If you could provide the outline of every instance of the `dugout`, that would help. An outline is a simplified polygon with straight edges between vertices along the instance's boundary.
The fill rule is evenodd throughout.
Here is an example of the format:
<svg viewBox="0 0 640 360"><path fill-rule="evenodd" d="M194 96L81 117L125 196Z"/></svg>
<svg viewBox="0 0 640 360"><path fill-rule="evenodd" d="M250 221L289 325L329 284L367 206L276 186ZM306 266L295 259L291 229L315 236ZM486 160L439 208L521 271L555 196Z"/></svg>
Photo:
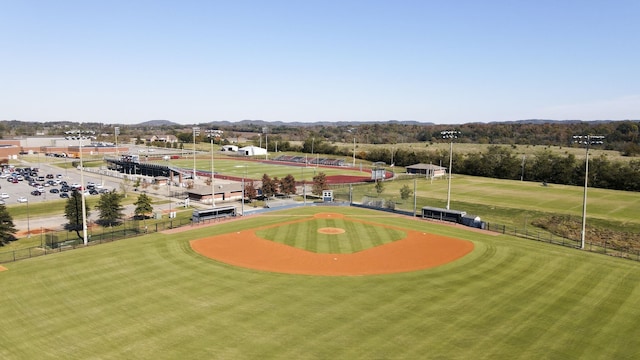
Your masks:
<svg viewBox="0 0 640 360"><path fill-rule="evenodd" d="M192 223L198 223L205 220L221 218L232 217L236 217L236 210L235 206L225 206L223 207L216 207L211 209L199 210L194 210L192 216Z"/></svg>
<svg viewBox="0 0 640 360"><path fill-rule="evenodd" d="M466 213L465 211L460 211L434 207L426 206L422 208L422 219L433 219L437 220L453 222L458 223L462 223L462 220Z"/></svg>

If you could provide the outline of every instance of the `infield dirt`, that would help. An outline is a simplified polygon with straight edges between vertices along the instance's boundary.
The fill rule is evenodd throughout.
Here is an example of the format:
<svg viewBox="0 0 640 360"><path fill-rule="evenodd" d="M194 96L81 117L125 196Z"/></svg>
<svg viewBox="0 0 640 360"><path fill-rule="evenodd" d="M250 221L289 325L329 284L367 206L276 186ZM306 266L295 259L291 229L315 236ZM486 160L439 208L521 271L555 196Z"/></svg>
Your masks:
<svg viewBox="0 0 640 360"><path fill-rule="evenodd" d="M407 236L403 239L373 248L350 254L325 254L315 253L264 239L257 236L254 229L245 230L191 241L191 247L197 252L205 256L231 265L265 271L295 274L335 276L369 275L405 272L427 269L445 264L460 258L471 252L474 247L472 242L405 229ZM343 214L319 214L315 216L343 217ZM292 222L284 222L278 225L283 225ZM382 225L375 223L377 227Z"/></svg>

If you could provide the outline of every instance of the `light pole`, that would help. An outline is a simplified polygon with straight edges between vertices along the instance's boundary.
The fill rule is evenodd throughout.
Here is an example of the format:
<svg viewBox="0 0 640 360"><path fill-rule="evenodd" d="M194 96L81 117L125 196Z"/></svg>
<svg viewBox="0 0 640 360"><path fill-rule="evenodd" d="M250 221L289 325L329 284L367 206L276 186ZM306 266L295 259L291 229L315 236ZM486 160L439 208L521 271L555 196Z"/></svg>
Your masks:
<svg viewBox="0 0 640 360"><path fill-rule="evenodd" d="M120 133L120 128L118 127L114 127L115 141L116 153L116 157L118 157L119 150L118 149L118 136Z"/></svg>
<svg viewBox="0 0 640 360"><path fill-rule="evenodd" d="M301 167L302 183L302 189L303 201L303 205L306 206L306 184L304 176L304 168L306 167L306 163L304 167Z"/></svg>
<svg viewBox="0 0 640 360"><path fill-rule="evenodd" d="M83 143L82 134L81 130L79 135L80 143L79 151L80 161L80 172L81 178L80 182L81 188L81 203L83 235L83 242L85 246L88 244L86 211L85 188L84 176L83 161L82 141Z"/></svg>
<svg viewBox="0 0 640 360"><path fill-rule="evenodd" d="M573 137L573 143L584 144L586 149L585 164L585 178L583 198L582 228L581 229L581 249L585 248L586 220L587 200L588 178L589 152L590 145L603 144L604 136L586 135L577 135Z"/></svg>
<svg viewBox="0 0 640 360"><path fill-rule="evenodd" d="M214 158L214 154L213 137L211 137L211 180L212 200L212 207L215 208L215 177Z"/></svg>
<svg viewBox="0 0 640 360"><path fill-rule="evenodd" d="M30 218L29 205L29 201L28 197L26 203L27 207L27 238L29 238L31 237L30 230Z"/></svg>
<svg viewBox="0 0 640 360"><path fill-rule="evenodd" d="M200 128L198 127L194 127L192 128L193 132L193 175L192 177L195 183L196 177L196 138L199 134Z"/></svg>
<svg viewBox="0 0 640 360"><path fill-rule="evenodd" d="M445 131L441 131L442 139L450 139L450 143L449 174L448 183L447 198L447 202L446 209L449 210L450 208L450 195L451 189L452 167L452 149L453 139L458 138L461 132L453 130L449 130Z"/></svg>
<svg viewBox="0 0 640 360"><path fill-rule="evenodd" d="M241 208L242 216L244 216L244 212L245 192L245 179L247 176L247 166L245 165L237 165L234 167L239 168L244 168L244 170L242 180L242 191Z"/></svg>

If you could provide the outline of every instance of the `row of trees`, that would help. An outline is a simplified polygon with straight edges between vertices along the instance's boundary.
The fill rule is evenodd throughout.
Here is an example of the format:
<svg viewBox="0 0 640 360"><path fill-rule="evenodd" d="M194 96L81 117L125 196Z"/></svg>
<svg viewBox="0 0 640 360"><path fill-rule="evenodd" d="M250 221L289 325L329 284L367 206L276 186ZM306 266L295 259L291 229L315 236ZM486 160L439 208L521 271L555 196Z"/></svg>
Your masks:
<svg viewBox="0 0 640 360"><path fill-rule="evenodd" d="M570 185L579 185L584 183L585 164L583 159L578 159L572 154L562 155L546 149L539 151L533 156L525 157L515 153L510 146L502 146L495 145L487 147L486 152L463 154L453 152L453 169L455 173L494 178L545 182ZM590 158L589 169L589 177L590 186L609 189L631 191L640 191L640 160L632 160L624 162L610 160L604 155ZM450 153L444 150L428 151L412 151L400 149L394 155L394 160L397 166L406 166L418 163L426 163L441 164L448 166ZM391 155L389 149L379 149L362 155L369 161L388 161Z"/></svg>
<svg viewBox="0 0 640 360"><path fill-rule="evenodd" d="M113 190L112 191L102 194L95 208L99 213L99 218L97 223L103 226L116 226L122 223L124 216L124 207L121 202L124 198L124 195ZM72 191L65 205L65 216L68 222L64 228L70 231L75 231L79 239L83 239L83 235L79 232L83 230L82 205L82 194L78 191ZM135 217L139 219L149 218L153 210L150 197L142 192L134 204L136 206L134 212ZM85 210L87 218L90 214L90 207L85 203Z"/></svg>
<svg viewBox="0 0 640 360"><path fill-rule="evenodd" d="M246 200L251 201L258 197L258 189L262 192L262 197L269 198L281 194L286 196L290 196L296 193L296 179L290 174L281 179L277 177L272 178L267 174L263 174L261 181L261 187L257 188L255 183L252 179L245 183L244 192L244 196ZM313 177L312 184L312 194L318 196L322 195L322 191L328 189L326 174L321 172Z"/></svg>

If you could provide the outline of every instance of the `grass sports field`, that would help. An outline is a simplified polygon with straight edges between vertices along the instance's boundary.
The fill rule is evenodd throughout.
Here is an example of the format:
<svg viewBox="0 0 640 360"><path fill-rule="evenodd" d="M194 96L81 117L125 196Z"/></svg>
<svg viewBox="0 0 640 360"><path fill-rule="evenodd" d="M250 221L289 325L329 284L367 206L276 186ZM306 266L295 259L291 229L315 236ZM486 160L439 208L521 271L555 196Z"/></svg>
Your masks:
<svg viewBox="0 0 640 360"><path fill-rule="evenodd" d="M6 264L7 271L0 272L0 358L5 359L120 359L127 358L150 359L369 359L374 358L397 359L437 358L456 359L573 359L584 358L629 359L640 357L640 263L504 236L495 236L474 231L353 208L309 207L257 216L173 234L157 234ZM290 221L293 216L329 211L358 219L375 219L376 223L471 241L475 247L471 253L446 265L418 271L384 275L358 276L304 276L260 271L229 265L200 255L190 248L190 240L264 227Z"/></svg>

